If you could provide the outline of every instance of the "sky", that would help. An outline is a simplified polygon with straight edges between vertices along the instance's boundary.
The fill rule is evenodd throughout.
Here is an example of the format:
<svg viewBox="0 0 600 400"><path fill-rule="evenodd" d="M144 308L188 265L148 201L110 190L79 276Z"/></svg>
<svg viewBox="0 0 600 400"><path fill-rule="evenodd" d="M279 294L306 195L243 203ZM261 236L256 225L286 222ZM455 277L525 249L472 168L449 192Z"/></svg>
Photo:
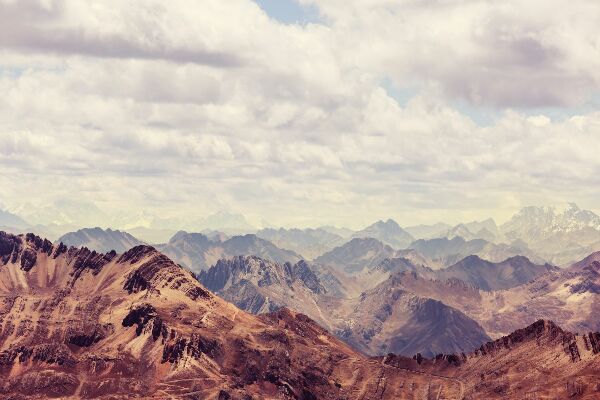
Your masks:
<svg viewBox="0 0 600 400"><path fill-rule="evenodd" d="M152 1L0 0L0 204L34 222L47 220L67 204L85 216L89 208L132 219L150 216L182 220L222 211L244 214L252 222L266 221L275 226L315 226L327 224L357 228L381 218L394 218L403 225L444 221L451 223L493 217L501 222L521 207L574 201L583 208L600 210L600 24L600 4L595 0L507 0L503 1L467 0L246 0Z"/></svg>

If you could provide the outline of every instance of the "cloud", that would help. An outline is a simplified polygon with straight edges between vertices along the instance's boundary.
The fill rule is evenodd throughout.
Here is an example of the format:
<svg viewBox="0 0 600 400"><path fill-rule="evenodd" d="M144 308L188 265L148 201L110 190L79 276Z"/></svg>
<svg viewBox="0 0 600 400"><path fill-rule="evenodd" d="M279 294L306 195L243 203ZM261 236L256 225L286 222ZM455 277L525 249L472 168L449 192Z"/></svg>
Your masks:
<svg viewBox="0 0 600 400"><path fill-rule="evenodd" d="M505 216L523 204L571 200L593 208L598 195L600 163L595 152L599 143L600 114L594 110L561 119L553 119L531 108L550 105L567 111L586 100L598 87L598 50L593 43L597 29L592 22L596 3L575 1L561 14L567 22L579 16L579 25L565 24L551 13L565 2L549 1L546 8L515 2L450 1L314 1L323 18L321 23L298 25L277 23L250 0L187 2L105 2L94 4L71 1L0 1L1 30L11 30L11 37L1 36L0 89L0 155L2 202L35 218L35 210L44 208L64 198L96 205L109 214L134 214L143 209L166 218L189 218L224 209L287 225L316 225L330 223L359 227L376 218L395 217L403 224ZM481 107L494 109L491 122L481 127L455 105L459 101L467 101L476 112ZM399 104L381 84L388 79L399 89L410 87L411 98ZM227 54L237 62L212 61L206 54Z"/></svg>
<svg viewBox="0 0 600 400"><path fill-rule="evenodd" d="M486 105L496 107L513 107L575 106L588 101L591 95L598 92L600 81L600 50L595 39L598 33L596 19L600 10L598 4L584 0L567 2L562 0L520 2L511 0L502 2L484 1L398 1L362 0L350 1L330 0L320 1L304 0L318 7L331 22L332 30L342 45L342 50L352 51L352 60L362 67L390 76L399 87L421 86L434 90L452 100L461 99L477 105Z"/></svg>

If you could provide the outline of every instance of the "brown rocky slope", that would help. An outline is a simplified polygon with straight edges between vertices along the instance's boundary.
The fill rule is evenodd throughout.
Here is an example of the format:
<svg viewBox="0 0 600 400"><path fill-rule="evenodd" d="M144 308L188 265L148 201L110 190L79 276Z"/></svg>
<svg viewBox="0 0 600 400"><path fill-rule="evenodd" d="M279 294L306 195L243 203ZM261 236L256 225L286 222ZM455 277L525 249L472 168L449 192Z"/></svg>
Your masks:
<svg viewBox="0 0 600 400"><path fill-rule="evenodd" d="M464 383L464 399L600 399L600 333L574 334L563 330L551 321L540 320L525 328L520 329L495 341L486 343L473 353L460 355L440 356L430 360L417 356L412 359L393 355L389 355L381 359L381 363L420 372L451 377Z"/></svg>

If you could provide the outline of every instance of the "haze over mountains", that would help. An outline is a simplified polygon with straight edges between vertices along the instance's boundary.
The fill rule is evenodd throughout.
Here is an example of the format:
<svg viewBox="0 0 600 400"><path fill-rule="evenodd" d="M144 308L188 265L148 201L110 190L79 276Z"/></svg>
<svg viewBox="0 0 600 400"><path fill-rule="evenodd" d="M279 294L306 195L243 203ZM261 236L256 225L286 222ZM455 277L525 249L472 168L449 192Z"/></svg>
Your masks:
<svg viewBox="0 0 600 400"><path fill-rule="evenodd" d="M17 233L30 231L38 233L56 240L68 233L77 231L75 223L83 223L92 217L80 217L90 213L103 217L107 226L131 234L138 242L153 243L166 243L180 230L201 233L213 239L217 236L220 240L251 233L270 242L280 249L289 250L308 260L316 259L338 247L345 245L352 238L374 238L396 250L414 249L431 260L446 266L452 265L468 255L477 255L490 261L497 262L516 255L522 255L537 263L549 263L564 266L576 261L595 251L600 249L600 217L588 210L581 210L574 204L549 207L526 207L517 213L507 222L498 226L493 219L463 223L453 226L441 223L403 228L391 219L378 221L362 230L354 231L345 228L323 227L311 229L255 228L243 215L221 212L205 217L182 221L163 219L144 213L134 216L107 216L94 205L79 205L68 203L65 212L53 218L39 218L44 224L32 224L13 212L3 211L0 215L0 225L4 230ZM91 240L88 247L95 248ZM93 228L84 226L79 228Z"/></svg>

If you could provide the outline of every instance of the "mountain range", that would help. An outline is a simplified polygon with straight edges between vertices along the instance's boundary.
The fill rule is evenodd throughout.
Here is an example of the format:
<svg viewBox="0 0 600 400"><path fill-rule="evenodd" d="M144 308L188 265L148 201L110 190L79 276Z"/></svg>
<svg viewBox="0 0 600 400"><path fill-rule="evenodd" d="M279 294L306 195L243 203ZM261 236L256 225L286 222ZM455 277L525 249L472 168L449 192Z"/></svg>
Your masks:
<svg viewBox="0 0 600 400"><path fill-rule="evenodd" d="M428 376L374 363L336 339L305 316L283 309L276 313L258 317L247 314L206 291L192 275L149 246L138 246L121 255L112 252L104 254L54 244L33 235L17 236L0 234L0 377L0 396L9 399L54 398L177 398L242 399L249 398L316 399L374 398L381 389L373 380L383 374L391 381L384 398L389 399L408 396L410 392L425 394ZM406 377L419 386L408 389L403 383ZM456 394L459 389L455 384L444 390ZM444 380L430 376L439 385L444 385Z"/></svg>
<svg viewBox="0 0 600 400"><path fill-rule="evenodd" d="M514 242L509 245L503 243L497 244L481 239L466 240L458 235L451 239L445 238L428 239L430 240L421 239L412 243L410 247L426 257L447 266L451 265L470 255L475 255L493 262L498 262L510 257L522 255L538 262L544 261L528 248L526 244Z"/></svg>
<svg viewBox="0 0 600 400"><path fill-rule="evenodd" d="M212 294L188 272L151 246L139 245L120 255L113 251L104 253L52 243L34 235L0 234L0 397L14 399L39 398L186 398L231 399L271 398L286 399L393 399L426 398L470 399L574 398L593 399L600 393L600 333L569 333L548 320L534 321L492 342L480 336L480 327L463 313L441 301L412 294L407 288L423 282L423 292L434 283L492 296L500 292L483 292L454 278L446 282L426 280L412 271L392 275L373 295L365 294L351 303L362 318L346 340L359 346L370 337L366 346L378 346L380 336L393 324L412 335L395 334L397 349L406 349L431 338L433 350L441 338L430 330L444 332L448 338L469 342L474 351L428 357L418 354L409 357L393 354L369 358L337 339L305 315L285 308L255 317ZM327 296L327 286L319 284L308 263L272 265L255 257L236 258L237 265L222 263L207 272L215 285L225 288L237 283L229 279L233 272L259 288L286 284L291 292L303 287L317 296ZM527 284L509 290L537 290L541 296L548 293L585 300L592 306L599 303L589 298L598 291L598 253L565 270L550 272ZM419 316L417 324L398 324L405 314ZM432 314L445 316L428 326ZM513 313L512 324L523 322Z"/></svg>
<svg viewBox="0 0 600 400"><path fill-rule="evenodd" d="M513 255L523 255L538 263L548 262L555 265L567 266L593 252L600 250L600 217L591 211L581 209L571 202L565 205L539 207L533 206L525 207L513 215L509 221L499 225L492 219L462 223L451 225L443 223L402 227L392 219L381 220L357 231L329 226L311 229L283 228L255 228L243 215L223 211L203 217L181 220L153 215L144 211L136 215L109 216L92 203L80 204L68 201L61 201L43 208L25 205L12 212L5 210L0 211L0 227L6 231L17 233L33 232L56 240L67 233L82 229L81 224L99 222L131 234L141 242L157 244L167 242L178 230L186 229L190 232L200 232L212 238L216 233L223 242L228 237L255 234L259 237L270 241L280 248L290 250L308 260L314 260L337 247L341 246L353 238L374 238L396 250L415 249L435 261L448 266L471 254L496 262Z"/></svg>
<svg viewBox="0 0 600 400"><path fill-rule="evenodd" d="M493 264L472 256L447 269L434 270L422 265L416 265L406 258L386 258L374 267L365 269L359 274L346 275L341 271L319 264L309 264L305 261L281 264L251 256L220 260L214 267L200 273L198 278L205 287L248 312L259 314L285 307L304 313L354 347L368 354L376 355L391 352L406 354L420 353L430 356L444 352L468 352L490 338L474 317L467 314L469 302L447 303L414 286L402 285L407 276L432 287L438 285L444 288L441 293L461 293L464 289L478 294L501 288L513 288L560 269L549 265L537 265L522 257L517 257Z"/></svg>
<svg viewBox="0 0 600 400"><path fill-rule="evenodd" d="M274 229L271 228L260 230L256 234L257 236L271 242L278 247L291 250L309 259L313 259L334 248L344 243L346 239L338 234L329 231L322 228L312 229Z"/></svg>
<svg viewBox="0 0 600 400"><path fill-rule="evenodd" d="M392 247L374 238L354 238L348 242L327 252L319 257L315 258L314 262L318 264L323 264L332 266L346 273L355 273L370 265L376 265L385 259L393 257L396 252Z"/></svg>
<svg viewBox="0 0 600 400"><path fill-rule="evenodd" d="M180 231L170 239L169 243L157 245L158 249L178 263L189 268L197 273L215 264L219 259L232 257L240 255L255 255L265 259L283 263L288 261L293 262L299 261L303 257L290 250L280 249L272 243L253 234L249 234L241 236L234 236L223 241L216 237L212 240L200 233L189 233Z"/></svg>
<svg viewBox="0 0 600 400"><path fill-rule="evenodd" d="M396 249L403 249L408 247L415 239L407 232L399 226L397 222L391 219L384 221L380 220L373 224L357 232L352 235L353 238L374 238Z"/></svg>
<svg viewBox="0 0 600 400"><path fill-rule="evenodd" d="M592 252L600 250L600 217L589 210L581 210L576 204L570 203L560 207L526 207L516 214L506 223L500 227L503 235L510 240L517 239L525 243L535 252L548 261L561 265L566 265L584 257Z"/></svg>

